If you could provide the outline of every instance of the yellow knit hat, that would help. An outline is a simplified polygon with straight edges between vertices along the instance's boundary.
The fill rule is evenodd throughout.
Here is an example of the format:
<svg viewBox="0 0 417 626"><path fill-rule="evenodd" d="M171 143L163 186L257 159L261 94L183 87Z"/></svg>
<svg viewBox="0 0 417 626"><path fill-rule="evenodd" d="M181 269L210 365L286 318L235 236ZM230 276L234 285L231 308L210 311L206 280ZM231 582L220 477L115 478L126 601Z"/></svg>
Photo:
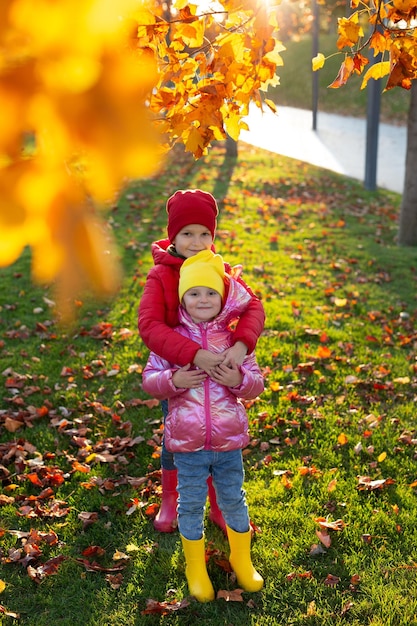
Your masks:
<svg viewBox="0 0 417 626"><path fill-rule="evenodd" d="M180 275L178 291L180 302L186 291L194 287L207 287L213 289L219 293L223 299L225 290L224 275L224 263L222 257L208 249L199 252L195 255L188 258L184 261L180 269Z"/></svg>

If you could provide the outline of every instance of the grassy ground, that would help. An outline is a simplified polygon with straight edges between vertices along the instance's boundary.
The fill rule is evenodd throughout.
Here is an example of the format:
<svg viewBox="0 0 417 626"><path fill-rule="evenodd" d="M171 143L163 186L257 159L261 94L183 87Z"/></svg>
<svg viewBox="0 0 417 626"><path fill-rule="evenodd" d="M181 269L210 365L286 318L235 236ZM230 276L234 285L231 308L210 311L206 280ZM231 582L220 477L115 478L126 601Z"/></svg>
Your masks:
<svg viewBox="0 0 417 626"><path fill-rule="evenodd" d="M319 87L318 106L320 111L363 117L367 115L367 105L368 91L359 89L363 78L356 75L351 77L346 85L338 89L328 89L337 75L345 54L337 53L336 36L322 34L319 38L319 51L328 58L323 68L316 73ZM270 97L279 105L310 109L312 105L312 72L311 68L312 50L312 41L310 36L298 41L291 41L285 44L287 49L281 54L285 65L277 70L280 77L280 85L270 90ZM410 93L405 89L395 88L382 93L380 103L381 110L380 117L383 122L398 124L406 124L410 98ZM385 86L385 81L381 79L380 83L381 91Z"/></svg>
<svg viewBox="0 0 417 626"><path fill-rule="evenodd" d="M35 626L190 625L199 621L210 626L341 626L409 626L417 623L417 605L415 548L417 544L415 395L417 383L416 348L416 249L399 249L395 241L399 196L388 192L369 193L351 179L240 144L238 160L227 159L221 145L197 163L177 153L160 177L133 185L109 214L126 270L121 294L110 303L79 302L79 321L71 328L61 329L50 306L53 293L29 284L29 255L0 272L0 409L1 547L0 600L3 623ZM265 579L265 588L257 594L230 594L237 586L224 564L229 548L220 531L207 522L210 574L217 591L226 591L230 597L204 605L189 600L178 534L162 535L153 531L152 520L159 502L160 411L141 390L141 370L148 355L136 332L136 310L150 261L149 243L164 234L166 198L174 189L187 186L204 188L216 194L221 207L217 248L230 263L244 263L246 281L261 295L268 319L256 353L265 375L265 393L248 408L252 441L245 453L246 486L252 522L258 527L253 544L253 561Z"/></svg>

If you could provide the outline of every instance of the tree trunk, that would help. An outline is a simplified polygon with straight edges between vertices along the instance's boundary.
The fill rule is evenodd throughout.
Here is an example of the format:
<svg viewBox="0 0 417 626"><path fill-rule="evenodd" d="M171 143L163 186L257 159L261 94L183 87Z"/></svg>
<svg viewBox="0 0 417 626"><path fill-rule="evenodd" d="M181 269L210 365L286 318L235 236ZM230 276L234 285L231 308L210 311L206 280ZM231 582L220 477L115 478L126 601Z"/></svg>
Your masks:
<svg viewBox="0 0 417 626"><path fill-rule="evenodd" d="M412 246L417 246L417 177L416 173L417 153L417 80L412 82L410 106L408 115L407 138L405 173L404 189L400 214L398 241L399 245Z"/></svg>
<svg viewBox="0 0 417 626"><path fill-rule="evenodd" d="M226 141L226 155L229 157L235 157L235 159L238 155L238 142L233 139L228 135L227 134Z"/></svg>

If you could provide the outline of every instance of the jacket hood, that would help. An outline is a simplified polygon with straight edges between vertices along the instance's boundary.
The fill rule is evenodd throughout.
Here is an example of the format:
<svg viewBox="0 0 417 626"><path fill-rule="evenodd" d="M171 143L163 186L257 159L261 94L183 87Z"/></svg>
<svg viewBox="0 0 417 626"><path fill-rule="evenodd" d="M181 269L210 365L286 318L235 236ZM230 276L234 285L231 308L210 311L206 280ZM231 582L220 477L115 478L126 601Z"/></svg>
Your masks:
<svg viewBox="0 0 417 626"><path fill-rule="evenodd" d="M172 265L177 266L182 264L183 260L182 258L174 256L168 252L168 248L171 244L168 238L160 240L154 241L151 245L151 251L154 263L154 265Z"/></svg>

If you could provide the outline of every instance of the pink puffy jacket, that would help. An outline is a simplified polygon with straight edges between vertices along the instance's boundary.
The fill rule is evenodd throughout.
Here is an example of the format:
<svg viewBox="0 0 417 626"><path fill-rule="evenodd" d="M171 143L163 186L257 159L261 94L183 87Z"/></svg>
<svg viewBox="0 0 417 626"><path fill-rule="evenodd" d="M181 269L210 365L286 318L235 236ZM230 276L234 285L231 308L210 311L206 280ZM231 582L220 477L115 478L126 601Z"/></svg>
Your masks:
<svg viewBox="0 0 417 626"><path fill-rule="evenodd" d="M225 451L244 448L249 442L248 420L245 408L239 399L253 399L263 392L264 386L262 374L253 353L246 357L241 367L243 378L240 387L230 388L218 384L208 377L202 386L192 389L176 388L172 381L172 374L179 367L159 357L155 353L151 353L143 373L143 390L157 399L168 398L169 410L165 421L164 442L167 449L172 452L189 452L203 450ZM216 352L222 352L231 346L233 333L230 329L230 325L245 308L251 296L243 286L231 278L227 300L221 312L212 322L195 324L181 306L179 312L180 325L174 330L196 341L206 349Z"/></svg>

